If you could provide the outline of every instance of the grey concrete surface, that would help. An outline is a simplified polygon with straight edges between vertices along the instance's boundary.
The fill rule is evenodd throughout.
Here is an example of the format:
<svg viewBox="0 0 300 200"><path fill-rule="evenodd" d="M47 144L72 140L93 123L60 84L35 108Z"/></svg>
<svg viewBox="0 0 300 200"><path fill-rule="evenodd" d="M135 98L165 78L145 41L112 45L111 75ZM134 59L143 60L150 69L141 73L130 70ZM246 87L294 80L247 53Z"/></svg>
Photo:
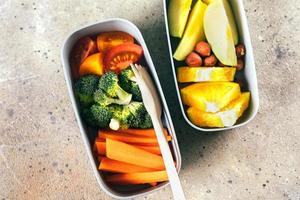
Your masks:
<svg viewBox="0 0 300 200"><path fill-rule="evenodd" d="M252 0L244 1L247 12L257 66L260 96L260 109L256 118L249 125L230 131L208 134L195 131L187 125L180 112L168 58L162 6L162 1L158 0L149 1L133 0L104 0L68 1L1 0L0 5L0 138L0 199L111 199L98 186L91 169L69 99L60 61L60 51L64 39L69 32L85 24L112 17L120 17L128 19L135 23L142 31L154 60L171 111L180 145L183 161L180 177L188 199L198 200L279 199L300 200L300 89L299 85L300 77L300 30L300 0L283 1L275 0ZM172 199L170 188L166 188L154 194L140 199Z"/></svg>

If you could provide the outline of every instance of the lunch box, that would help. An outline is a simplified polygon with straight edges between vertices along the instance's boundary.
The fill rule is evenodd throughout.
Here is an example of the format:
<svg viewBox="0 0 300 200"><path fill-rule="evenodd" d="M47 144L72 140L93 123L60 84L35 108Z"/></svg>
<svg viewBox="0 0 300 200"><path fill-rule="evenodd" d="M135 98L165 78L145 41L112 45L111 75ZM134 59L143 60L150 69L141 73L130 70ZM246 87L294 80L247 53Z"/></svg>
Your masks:
<svg viewBox="0 0 300 200"><path fill-rule="evenodd" d="M101 32L114 31L121 31L129 33L135 38L136 42L142 46L144 53L145 62L153 81L157 87L157 91L160 97L163 111L162 118L163 123L172 137L172 140L170 146L172 153L176 163L176 168L179 173L181 166L181 156L172 121L166 102L158 77L155 68L148 50L142 35L138 28L132 23L123 19L115 18L99 22L80 28L69 35L66 39L62 48L61 57L63 65L65 78L67 85L69 94L75 114L87 152L94 174L101 188L108 194L114 198L123 199L133 198L148 194L163 188L169 184L167 181L156 186L147 188L143 188L137 191L121 191L121 189L116 187L112 187L106 184L101 173L98 169L98 161L94 156L92 151L95 138L97 133L90 133L81 118L79 109L80 110L74 95L74 83L71 77L71 72L69 58L71 50L74 45L81 37L95 35Z"/></svg>
<svg viewBox="0 0 300 200"><path fill-rule="evenodd" d="M249 107L244 113L234 126L221 128L202 128L195 125L191 122L187 116L185 111L186 109L182 102L179 88L179 83L177 82L176 71L176 62L173 58L173 54L175 51L179 42L179 39L170 36L169 31L168 22L168 18L167 14L169 1L168 0L164 0L164 13L166 30L169 49L169 52L172 68L174 78L177 94L179 100L182 113L185 119L189 125L196 129L200 131L207 131L205 132L227 130L239 127L244 125L250 122L254 118L258 111L259 105L259 99L258 90L257 79L252 47L248 25L243 3L242 0L228 0L231 6L233 13L235 17L238 29L239 35L239 42L243 43L246 48L245 67L243 72L247 85L247 90L251 92L251 97Z"/></svg>

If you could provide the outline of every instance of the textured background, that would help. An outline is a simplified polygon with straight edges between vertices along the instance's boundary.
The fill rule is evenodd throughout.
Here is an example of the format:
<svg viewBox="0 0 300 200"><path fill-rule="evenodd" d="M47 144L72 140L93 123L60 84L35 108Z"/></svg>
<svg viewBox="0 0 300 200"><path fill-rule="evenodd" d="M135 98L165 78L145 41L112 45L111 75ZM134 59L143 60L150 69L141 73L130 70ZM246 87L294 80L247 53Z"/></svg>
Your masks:
<svg viewBox="0 0 300 200"><path fill-rule="evenodd" d="M162 6L162 0L145 1L135 0L109 0L63 1L1 0L0 5L0 50L0 199L110 199L98 186L91 169L69 99L60 61L60 51L63 41L69 32L85 24L112 17L122 17L132 21L142 30L157 69L170 108L181 149L183 164L180 176L188 199L293 199L300 200L300 114L300 86L300 53L299 49L300 39L300 0L283 1L277 0L252 0L244 1L250 28L256 61L260 95L260 109L258 115L249 125L230 131L220 133L206 134L197 132L188 126L180 112L168 58ZM167 188L142 199L171 199L170 189Z"/></svg>

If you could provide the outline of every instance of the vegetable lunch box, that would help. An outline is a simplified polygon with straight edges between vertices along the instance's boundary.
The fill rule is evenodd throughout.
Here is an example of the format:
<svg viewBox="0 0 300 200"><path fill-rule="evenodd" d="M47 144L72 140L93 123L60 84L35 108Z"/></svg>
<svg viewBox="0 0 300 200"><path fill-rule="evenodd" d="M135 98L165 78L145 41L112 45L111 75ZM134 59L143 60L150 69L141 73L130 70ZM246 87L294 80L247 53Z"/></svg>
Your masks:
<svg viewBox="0 0 300 200"><path fill-rule="evenodd" d="M164 125L168 130L173 139L169 144L174 158L176 162L176 168L179 173L181 166L181 157L177 140L169 111L166 102L155 68L148 50L142 35L138 28L132 23L126 20L117 18L113 18L95 23L78 29L70 34L66 39L62 48L61 57L63 65L65 78L67 85L69 94L75 114L89 159L95 176L99 185L106 193L115 198L122 199L134 198L145 195L158 190L168 185L170 183L165 182L152 187L138 189L134 188L122 189L117 186L113 187L105 183L102 173L98 169L98 163L97 158L95 158L92 151L93 147L93 142L96 136L96 133L90 133L82 119L81 119L79 106L74 95L74 84L71 77L70 61L69 60L71 50L75 43L79 39L84 36L88 36L97 34L101 32L114 31L121 31L129 33L135 38L136 42L142 46L144 53L144 58L149 72L157 88L157 91L161 99L162 107L163 110L162 119Z"/></svg>

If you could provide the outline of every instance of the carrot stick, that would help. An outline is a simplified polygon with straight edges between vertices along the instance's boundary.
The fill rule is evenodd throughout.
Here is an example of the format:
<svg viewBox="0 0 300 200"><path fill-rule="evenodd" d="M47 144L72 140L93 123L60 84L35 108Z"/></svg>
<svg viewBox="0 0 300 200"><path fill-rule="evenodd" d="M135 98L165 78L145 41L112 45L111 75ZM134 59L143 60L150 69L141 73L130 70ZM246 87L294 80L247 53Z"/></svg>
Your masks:
<svg viewBox="0 0 300 200"><path fill-rule="evenodd" d="M161 152L159 146L148 146L136 145L130 144L136 147L147 151L151 153L158 154L156 155L161 155ZM96 140L94 145L96 149L95 152L99 155L106 155L106 142L99 142Z"/></svg>
<svg viewBox="0 0 300 200"><path fill-rule="evenodd" d="M107 157L111 159L128 163L145 167L147 167L158 170L164 170L165 168L163 160L161 156L151 153L148 152L142 149L140 149L132 145L127 144L122 142L113 140L111 139L107 139L106 142L106 153ZM155 181L150 181L153 182L157 182Z"/></svg>
<svg viewBox="0 0 300 200"><path fill-rule="evenodd" d="M123 129L119 130L119 132L124 133L126 133L139 136L146 137L155 137L156 139L156 134L154 129L152 128L150 129ZM168 132L166 128L164 128L164 135L167 136L169 135Z"/></svg>
<svg viewBox="0 0 300 200"><path fill-rule="evenodd" d="M154 172L150 172L130 173L122 174L112 175L105 178L105 179L108 183L120 185L131 184L143 184L147 183L160 182L167 181L168 179L168 177L166 171L156 171Z"/></svg>
<svg viewBox="0 0 300 200"><path fill-rule="evenodd" d="M102 130L98 132L98 137L104 139L111 139L123 142L130 143L143 144L147 144L151 143L154 144L158 144L157 139L153 137L143 137L131 135L132 134L123 133L108 131L104 131ZM167 136L167 141L169 141L172 139L171 136Z"/></svg>
<svg viewBox="0 0 300 200"><path fill-rule="evenodd" d="M96 152L100 155L106 155L106 143L104 142L98 142L96 139L95 144L97 151Z"/></svg>
<svg viewBox="0 0 300 200"><path fill-rule="evenodd" d="M114 160L110 159L106 157L103 157L99 166L99 170L107 171L111 172L122 173L129 173L142 172L146 172L153 171L153 169L131 164Z"/></svg>

